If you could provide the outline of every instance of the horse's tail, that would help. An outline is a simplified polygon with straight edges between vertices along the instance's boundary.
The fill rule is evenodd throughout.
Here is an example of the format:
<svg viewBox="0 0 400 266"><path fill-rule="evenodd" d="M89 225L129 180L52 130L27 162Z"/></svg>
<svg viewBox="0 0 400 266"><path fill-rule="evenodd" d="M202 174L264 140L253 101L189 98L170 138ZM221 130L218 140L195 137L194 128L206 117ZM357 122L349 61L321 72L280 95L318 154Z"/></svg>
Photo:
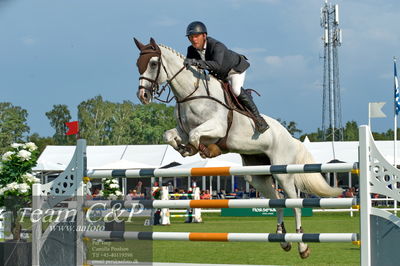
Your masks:
<svg viewBox="0 0 400 266"><path fill-rule="evenodd" d="M312 194L323 197L333 197L338 196L344 191L340 188L335 188L330 186L325 180L323 176L319 173L304 173L300 174L295 174L295 186L301 191L310 194ZM303 144L299 142L299 151L297 155L297 164L307 164L316 163L313 157Z"/></svg>

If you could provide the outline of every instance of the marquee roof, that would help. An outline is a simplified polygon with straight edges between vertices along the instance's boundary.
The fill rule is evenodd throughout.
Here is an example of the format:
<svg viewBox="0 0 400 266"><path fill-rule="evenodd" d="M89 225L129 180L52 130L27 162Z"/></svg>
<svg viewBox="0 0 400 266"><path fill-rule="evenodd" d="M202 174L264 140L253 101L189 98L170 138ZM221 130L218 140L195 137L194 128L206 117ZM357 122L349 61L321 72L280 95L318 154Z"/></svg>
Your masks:
<svg viewBox="0 0 400 266"><path fill-rule="evenodd" d="M238 154L228 153L212 159L203 159L197 154L194 156L184 158L169 145L113 145L108 146L87 146L88 169L118 169L141 168L153 168L164 166L174 162L192 167L211 166L233 166L242 164L241 158ZM358 142L336 142L333 144L330 142L311 142L306 139L304 144L310 151L314 157L317 163L326 163L334 159L346 162L354 162L358 161ZM38 159L38 165L33 169L36 171L62 171L66 168L72 157L76 146L47 146ZM393 162L393 141L376 141L378 148L384 156L389 162ZM396 148L400 151L400 145ZM400 164L399 158L396 164Z"/></svg>

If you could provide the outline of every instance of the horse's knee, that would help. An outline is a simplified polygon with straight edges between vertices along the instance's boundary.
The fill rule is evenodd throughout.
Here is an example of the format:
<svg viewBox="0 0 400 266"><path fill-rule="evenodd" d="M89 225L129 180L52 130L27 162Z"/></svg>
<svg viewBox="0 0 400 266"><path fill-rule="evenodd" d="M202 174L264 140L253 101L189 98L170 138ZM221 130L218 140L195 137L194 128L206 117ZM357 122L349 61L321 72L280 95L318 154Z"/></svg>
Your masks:
<svg viewBox="0 0 400 266"><path fill-rule="evenodd" d="M198 148L200 139L200 135L199 132L195 131L191 131L189 137L189 143L193 145L194 147Z"/></svg>

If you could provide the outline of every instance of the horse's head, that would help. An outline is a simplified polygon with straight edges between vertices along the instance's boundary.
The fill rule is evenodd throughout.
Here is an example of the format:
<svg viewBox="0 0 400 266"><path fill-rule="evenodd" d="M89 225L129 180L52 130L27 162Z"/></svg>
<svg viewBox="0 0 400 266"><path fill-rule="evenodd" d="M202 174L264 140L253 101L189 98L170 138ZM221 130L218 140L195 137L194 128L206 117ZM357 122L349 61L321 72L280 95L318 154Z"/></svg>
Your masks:
<svg viewBox="0 0 400 266"><path fill-rule="evenodd" d="M143 104L147 104L151 102L153 98L155 92L157 92L160 83L166 80L161 70L162 65L161 60L161 51L159 47L153 38L150 39L150 43L146 45L143 44L135 38L134 39L135 43L140 51L140 55L137 61L137 66L139 70L140 75L139 80L139 85L138 89L137 96Z"/></svg>

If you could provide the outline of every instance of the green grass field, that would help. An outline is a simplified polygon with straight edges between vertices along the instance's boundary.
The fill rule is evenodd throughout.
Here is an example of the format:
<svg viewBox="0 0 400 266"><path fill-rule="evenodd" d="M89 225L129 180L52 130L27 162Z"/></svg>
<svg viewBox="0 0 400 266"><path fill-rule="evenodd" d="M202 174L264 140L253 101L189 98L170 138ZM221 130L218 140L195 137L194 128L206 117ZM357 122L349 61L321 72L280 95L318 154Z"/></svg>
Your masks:
<svg viewBox="0 0 400 266"><path fill-rule="evenodd" d="M288 252L283 251L278 243L248 242L200 242L178 241L156 241L146 244L141 241L147 250L152 248L153 261L160 262L237 264L287 265L360 265L360 248L352 243L309 243L312 250L311 256L306 259L300 259L297 250L297 243L293 243L292 251ZM221 217L216 214L203 214L203 224L183 224L184 218L171 218L172 226L154 226L153 231L178 232L227 232L250 233L274 233L276 229L276 217ZM359 233L359 219L358 214L351 218L348 213L318 213L311 217L303 217L303 226L305 233ZM294 217L287 217L285 223L288 233L295 232ZM133 240L124 242L115 242L109 245L125 247L134 245ZM126 224L126 231L138 230L133 225ZM89 252L89 259L92 254Z"/></svg>

